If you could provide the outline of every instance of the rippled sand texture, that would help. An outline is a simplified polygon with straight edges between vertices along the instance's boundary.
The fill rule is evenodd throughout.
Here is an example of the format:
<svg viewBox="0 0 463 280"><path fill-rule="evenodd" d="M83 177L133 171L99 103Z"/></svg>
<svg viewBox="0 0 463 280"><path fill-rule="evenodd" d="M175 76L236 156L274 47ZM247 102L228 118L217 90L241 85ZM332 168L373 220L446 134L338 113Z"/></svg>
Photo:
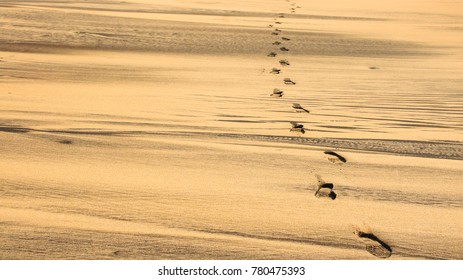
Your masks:
<svg viewBox="0 0 463 280"><path fill-rule="evenodd" d="M390 259L463 259L463 5L460 1L417 1L413 0L369 1L297 1L273 0L205 1L46 1L0 1L0 259L375 259L355 232L372 233L393 249ZM336 200L313 196L321 182L333 183ZM348 161L343 163L323 152L336 151ZM296 102L311 112L296 113L291 106ZM276 87L285 93L281 98L269 96ZM304 126L290 132L291 121ZM270 74L271 68L280 68L280 74ZM288 78L296 84L283 84L283 78ZM290 65L278 64L284 58Z"/></svg>

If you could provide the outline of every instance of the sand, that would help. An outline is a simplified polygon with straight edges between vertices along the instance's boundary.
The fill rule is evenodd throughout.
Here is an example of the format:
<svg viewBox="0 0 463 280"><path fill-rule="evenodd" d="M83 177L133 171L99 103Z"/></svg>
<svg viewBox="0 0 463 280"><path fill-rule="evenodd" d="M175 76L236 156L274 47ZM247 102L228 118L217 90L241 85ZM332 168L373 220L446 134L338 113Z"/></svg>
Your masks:
<svg viewBox="0 0 463 280"><path fill-rule="evenodd" d="M463 66L463 3L440 0L426 1L313 1L296 0L204 1L185 0L156 4L151 1L15 1L0 2L0 259L376 259L356 233L372 234L393 251L389 259L463 259ZM334 185L335 200L315 197L320 181ZM305 134L291 132L291 121L304 125ZM276 87L285 93L280 97L270 97ZM338 160L325 151L337 152L346 162ZM293 102L308 111L295 112ZM281 70L279 74L269 74L273 67ZM284 84L285 77L296 83Z"/></svg>

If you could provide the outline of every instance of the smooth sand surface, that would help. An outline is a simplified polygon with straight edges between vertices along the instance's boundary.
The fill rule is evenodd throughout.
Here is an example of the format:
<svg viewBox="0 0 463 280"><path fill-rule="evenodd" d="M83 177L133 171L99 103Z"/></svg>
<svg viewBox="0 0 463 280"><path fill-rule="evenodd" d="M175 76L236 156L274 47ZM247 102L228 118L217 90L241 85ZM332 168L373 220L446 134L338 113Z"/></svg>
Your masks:
<svg viewBox="0 0 463 280"><path fill-rule="evenodd" d="M393 249L390 259L463 259L463 3L456 1L343 1L339 0L161 1L28 1L0 1L0 244L0 259L375 259L355 232L372 233ZM334 184L335 200L315 197L320 181ZM291 133L291 122L304 124L305 134ZM311 112L295 113L292 104L297 103ZM346 159L344 163L323 152L334 151ZM275 87L285 92L282 97L270 97ZM290 78L296 84L284 85L284 78ZM282 69L280 74L269 74L272 68ZM289 66L279 65L281 59L289 60ZM301 6L291 13L292 3Z"/></svg>

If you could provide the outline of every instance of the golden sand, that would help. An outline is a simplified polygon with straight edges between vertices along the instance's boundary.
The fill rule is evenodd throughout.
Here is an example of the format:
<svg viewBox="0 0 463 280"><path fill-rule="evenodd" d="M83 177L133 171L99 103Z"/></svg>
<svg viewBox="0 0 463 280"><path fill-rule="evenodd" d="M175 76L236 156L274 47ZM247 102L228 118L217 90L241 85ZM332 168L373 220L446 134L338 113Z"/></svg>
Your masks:
<svg viewBox="0 0 463 280"><path fill-rule="evenodd" d="M372 233L393 250L390 259L463 259L463 49L463 3L439 0L427 1L306 1L302 0L198 1L118 1L95 0L82 2L44 1L1 1L0 10L0 259L375 259L355 232ZM314 195L322 182L333 184L334 200ZM276 87L285 93L280 97L270 96ZM291 121L303 125L304 133L291 126ZM330 154L325 151L336 151L346 162ZM273 67L281 73L269 74ZM295 102L305 110L293 108Z"/></svg>

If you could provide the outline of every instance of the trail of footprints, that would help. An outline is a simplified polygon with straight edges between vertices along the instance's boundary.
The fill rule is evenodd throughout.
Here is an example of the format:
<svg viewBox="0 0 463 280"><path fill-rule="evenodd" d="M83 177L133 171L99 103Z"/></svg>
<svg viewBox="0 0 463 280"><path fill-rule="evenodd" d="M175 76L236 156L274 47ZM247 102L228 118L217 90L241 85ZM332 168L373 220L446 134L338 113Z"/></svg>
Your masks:
<svg viewBox="0 0 463 280"><path fill-rule="evenodd" d="M285 42L291 41L291 38L282 36L283 30L279 28L273 28L276 26L280 27L284 25L283 19L286 17L285 13L279 13L274 20L273 24L269 24L268 27L273 29L271 33L272 36L277 36L278 39L272 43L272 46L277 47L277 49L270 52L267 56L273 58L278 57L278 62L281 67L287 67L291 65L289 61L285 58L281 58L279 57L286 54L291 50L285 46ZM365 245L366 251L379 258L389 258L392 254L392 248L372 233L355 229L354 233ZM337 197L334 184L329 182L325 182L321 177L317 176L318 182L318 187L314 194L314 196L320 199L326 199L334 201ZM347 163L347 159L336 152L327 150L323 153L327 156L329 161L335 164L343 164ZM298 134L302 136L306 131L303 124L297 122L291 121L291 126L290 131ZM298 103L292 103L292 109L298 113L310 113L310 111ZM285 94L284 91L278 88L274 88L270 96L278 98L282 98ZM290 0L285 0L291 4L290 13L296 13L296 9L302 8ZM278 75L283 72L281 68L274 67L268 72L271 74ZM297 84L289 77L283 79L283 84L289 86Z"/></svg>

